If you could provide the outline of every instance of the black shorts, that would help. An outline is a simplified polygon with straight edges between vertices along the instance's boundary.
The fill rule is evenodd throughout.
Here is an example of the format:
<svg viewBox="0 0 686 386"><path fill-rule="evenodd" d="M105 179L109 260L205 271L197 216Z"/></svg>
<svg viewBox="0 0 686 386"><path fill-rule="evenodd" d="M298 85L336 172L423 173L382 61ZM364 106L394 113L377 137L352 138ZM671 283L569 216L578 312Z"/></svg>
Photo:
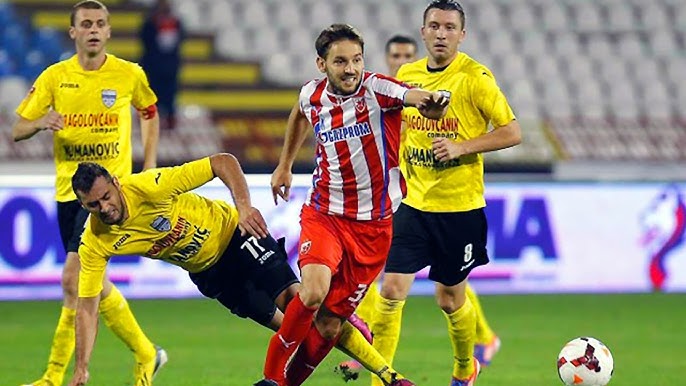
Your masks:
<svg viewBox="0 0 686 386"><path fill-rule="evenodd" d="M393 218L393 238L385 270L389 273L415 273L430 265L429 279L447 286L453 286L465 280L472 269L478 266L487 264L489 260L486 251L487 233L487 222L483 208L462 212L449 212L443 213L423 212L402 203Z"/></svg>
<svg viewBox="0 0 686 386"><path fill-rule="evenodd" d="M275 300L282 291L298 281L297 277L289 265L283 239L276 240L270 236L257 240L248 235L242 236L237 228L231 241L223 254L217 262L205 271L188 274L203 295L209 298L216 299L233 313L240 317L252 319L263 325L267 325L272 319L276 311Z"/></svg>
<svg viewBox="0 0 686 386"><path fill-rule="evenodd" d="M83 232L85 224L89 214L88 211L83 208L77 200L64 202L57 202L57 215L60 234L61 239L65 252L78 252L81 236Z"/></svg>

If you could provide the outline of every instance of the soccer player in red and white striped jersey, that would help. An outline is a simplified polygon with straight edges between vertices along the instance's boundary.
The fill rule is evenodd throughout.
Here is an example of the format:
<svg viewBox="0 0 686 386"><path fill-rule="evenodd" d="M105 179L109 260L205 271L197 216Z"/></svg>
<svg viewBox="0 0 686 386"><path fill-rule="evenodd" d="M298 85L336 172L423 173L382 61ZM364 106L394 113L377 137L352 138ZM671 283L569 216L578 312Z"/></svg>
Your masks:
<svg viewBox="0 0 686 386"><path fill-rule="evenodd" d="M341 323L352 314L371 283L382 269L390 246L392 231L391 217L404 195L404 185L399 168L399 146L401 130L401 111L404 106L414 106L428 119L439 119L445 115L449 99L439 92L432 93L411 87L390 77L364 71L363 39L355 28L344 24L334 24L322 31L315 42L318 69L327 76L310 82L303 87L289 118L284 147L271 183L275 201L280 197L287 201L292 178L291 170L295 157L309 130L313 126L316 139L316 166L310 191L301 213L301 232L299 254L302 283L298 296L287 307L281 328L270 340L264 371L265 379L255 385L300 385L333 347L340 334ZM380 374L386 385L413 385L409 381L395 379L394 374ZM296 349L299 349L287 370L287 362Z"/></svg>

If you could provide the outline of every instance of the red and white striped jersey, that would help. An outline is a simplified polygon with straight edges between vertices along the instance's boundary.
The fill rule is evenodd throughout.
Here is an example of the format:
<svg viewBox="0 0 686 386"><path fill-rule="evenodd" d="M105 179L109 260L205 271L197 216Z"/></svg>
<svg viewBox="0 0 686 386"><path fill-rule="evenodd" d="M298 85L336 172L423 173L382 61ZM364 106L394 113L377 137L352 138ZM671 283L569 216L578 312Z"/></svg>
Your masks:
<svg viewBox="0 0 686 386"><path fill-rule="evenodd" d="M399 81L380 74L365 72L358 91L346 96L336 95L327 91L327 78L312 80L301 89L299 100L301 110L313 126L316 140L316 167L313 173L313 181L305 204L325 213L358 220L380 219L388 216L396 210L405 194L405 183L399 169L399 146L401 131L401 115L405 93L410 87Z"/></svg>

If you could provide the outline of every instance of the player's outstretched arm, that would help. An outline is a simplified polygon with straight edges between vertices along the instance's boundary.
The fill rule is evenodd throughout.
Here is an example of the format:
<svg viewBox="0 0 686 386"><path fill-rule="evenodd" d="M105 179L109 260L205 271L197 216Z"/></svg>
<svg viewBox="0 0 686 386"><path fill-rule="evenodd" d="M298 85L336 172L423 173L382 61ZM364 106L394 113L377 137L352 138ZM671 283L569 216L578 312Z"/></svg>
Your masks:
<svg viewBox="0 0 686 386"><path fill-rule="evenodd" d="M404 102L405 106L416 107L422 115L428 118L437 120L442 118L446 114L450 100L450 98L439 92L430 92L420 89L411 89L406 92Z"/></svg>
<svg viewBox="0 0 686 386"><path fill-rule="evenodd" d="M268 231L266 223L259 210L252 206L248 185L241 167L237 159L233 155L226 153L221 153L210 156L210 162L214 175L220 179L225 184L232 194L233 201L239 214L239 223L238 225L242 235L248 233L257 238L262 238L268 236Z"/></svg>
<svg viewBox="0 0 686 386"><path fill-rule="evenodd" d="M99 296L93 297L79 297L77 305L75 325L75 337L76 343L75 352L76 356L73 376L68 386L81 386L87 383L89 378L88 367L95 341L97 331L97 327Z"/></svg>
<svg viewBox="0 0 686 386"><path fill-rule="evenodd" d="M157 152L159 137L159 116L155 104L145 109L139 111L141 130L141 137L144 150L144 159L143 170L157 167Z"/></svg>
<svg viewBox="0 0 686 386"><path fill-rule="evenodd" d="M47 130L51 130L56 131L61 130L64 126L64 119L62 115L52 110L51 110L42 117L35 120L29 120L19 116L12 129L13 137L14 141L16 142L30 138L40 131Z"/></svg>
<svg viewBox="0 0 686 386"><path fill-rule="evenodd" d="M289 198L290 187L292 182L292 167L298 152L302 145L311 126L305 116L302 112L298 103L296 102L289 116L286 131L284 145L280 156L279 163L272 175L271 182L271 186L275 204L277 203L277 197L280 197L287 202Z"/></svg>

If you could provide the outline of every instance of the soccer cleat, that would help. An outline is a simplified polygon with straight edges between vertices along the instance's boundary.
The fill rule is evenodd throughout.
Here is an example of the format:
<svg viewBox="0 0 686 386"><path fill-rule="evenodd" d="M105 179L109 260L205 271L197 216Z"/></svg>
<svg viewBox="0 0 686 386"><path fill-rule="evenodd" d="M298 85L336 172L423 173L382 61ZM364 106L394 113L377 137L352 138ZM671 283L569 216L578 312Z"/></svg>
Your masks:
<svg viewBox="0 0 686 386"><path fill-rule="evenodd" d="M165 350L159 346L155 345L156 353L154 362L146 363L137 363L134 372L135 381L134 386L151 386L152 381L159 371L168 361L168 356Z"/></svg>
<svg viewBox="0 0 686 386"><path fill-rule="evenodd" d="M474 371L471 376L467 379L462 379L462 380L452 377L451 381L450 386L474 386L476 379L481 371L481 367L478 359L474 358L473 363L474 361Z"/></svg>
<svg viewBox="0 0 686 386"><path fill-rule="evenodd" d="M481 367L486 367L490 365L492 359L499 350L501 345L501 342L498 336L494 335L492 339L489 343L485 344L474 344L474 356L479 360Z"/></svg>
<svg viewBox="0 0 686 386"><path fill-rule="evenodd" d="M373 343L373 335L367 323L357 315L353 313L347 318L348 322L361 332L365 338L370 344Z"/></svg>
<svg viewBox="0 0 686 386"><path fill-rule="evenodd" d="M388 386L416 386L414 383L406 379L401 379L397 380L395 380Z"/></svg>
<svg viewBox="0 0 686 386"><path fill-rule="evenodd" d="M342 379L345 382L357 380L359 377L360 372L364 367L358 362L354 360L350 360L348 361L342 362L334 368L334 373L338 374Z"/></svg>
<svg viewBox="0 0 686 386"><path fill-rule="evenodd" d="M279 386L278 383L272 380L266 379L262 379L264 380L259 381L252 386Z"/></svg>

